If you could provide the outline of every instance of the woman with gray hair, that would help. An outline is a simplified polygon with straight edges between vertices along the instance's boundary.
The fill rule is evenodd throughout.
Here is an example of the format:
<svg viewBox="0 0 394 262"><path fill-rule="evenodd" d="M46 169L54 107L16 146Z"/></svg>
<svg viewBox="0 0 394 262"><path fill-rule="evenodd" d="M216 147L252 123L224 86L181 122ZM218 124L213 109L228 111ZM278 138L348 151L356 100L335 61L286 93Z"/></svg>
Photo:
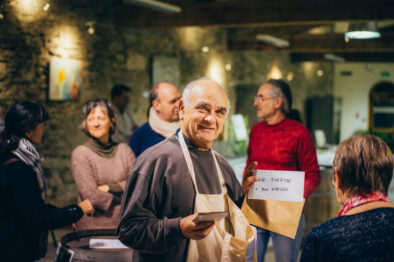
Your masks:
<svg viewBox="0 0 394 262"><path fill-rule="evenodd" d="M301 259L302 262L321 261L341 261L390 262L394 261L394 205L387 199L388 188L392 179L394 167L393 155L389 148L379 137L355 135L340 143L337 149L333 164L332 181L336 191L337 200L342 206L337 217L312 229L306 239Z"/></svg>

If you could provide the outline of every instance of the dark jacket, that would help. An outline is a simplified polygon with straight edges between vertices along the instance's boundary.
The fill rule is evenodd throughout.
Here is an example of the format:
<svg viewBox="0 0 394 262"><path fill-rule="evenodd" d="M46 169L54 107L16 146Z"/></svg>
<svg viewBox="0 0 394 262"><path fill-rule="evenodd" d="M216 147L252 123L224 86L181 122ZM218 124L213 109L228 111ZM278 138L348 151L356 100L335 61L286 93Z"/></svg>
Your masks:
<svg viewBox="0 0 394 262"><path fill-rule="evenodd" d="M32 167L19 160L4 166L4 164L8 159L16 157L10 154L2 161L0 175L0 261L33 261L44 255L46 251L47 230L63 227L76 221L82 217L83 213L80 207L73 205L62 208L58 208L52 205L45 203L41 196L39 187L35 172Z"/></svg>
<svg viewBox="0 0 394 262"><path fill-rule="evenodd" d="M129 145L132 149L136 157L137 157L148 148L159 143L165 139L166 138L162 136L154 131L153 130L149 124L149 122L146 122L140 127L136 130L134 132L129 142Z"/></svg>

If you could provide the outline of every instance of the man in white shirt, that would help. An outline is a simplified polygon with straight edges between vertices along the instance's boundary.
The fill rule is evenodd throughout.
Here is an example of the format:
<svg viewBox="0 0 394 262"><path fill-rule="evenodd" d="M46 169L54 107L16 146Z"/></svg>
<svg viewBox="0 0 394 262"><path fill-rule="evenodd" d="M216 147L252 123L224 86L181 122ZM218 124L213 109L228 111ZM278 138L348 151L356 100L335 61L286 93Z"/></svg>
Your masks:
<svg viewBox="0 0 394 262"><path fill-rule="evenodd" d="M126 110L129 102L129 92L132 90L127 86L120 84L116 84L118 85L114 85L111 91L111 96L112 104L111 106L114 112L116 120L116 127L115 132L111 137L113 141L118 143L122 142L127 144L134 130L138 129L138 126L133 117L131 113Z"/></svg>

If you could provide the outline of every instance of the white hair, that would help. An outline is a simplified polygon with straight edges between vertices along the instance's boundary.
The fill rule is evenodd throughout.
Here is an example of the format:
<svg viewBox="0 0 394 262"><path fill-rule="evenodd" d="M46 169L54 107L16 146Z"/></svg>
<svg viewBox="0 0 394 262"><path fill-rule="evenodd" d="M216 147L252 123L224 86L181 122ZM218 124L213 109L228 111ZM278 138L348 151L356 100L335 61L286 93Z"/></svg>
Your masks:
<svg viewBox="0 0 394 262"><path fill-rule="evenodd" d="M186 109L189 105L190 96L191 92L194 88L198 87L198 83L202 81L211 81L218 85L223 91L227 94L225 90L222 85L221 85L217 82L207 77L203 77L196 80L194 80L187 84L183 92L182 97L183 104ZM228 97L227 96L227 101L228 103L226 115L227 115L230 109L230 101Z"/></svg>

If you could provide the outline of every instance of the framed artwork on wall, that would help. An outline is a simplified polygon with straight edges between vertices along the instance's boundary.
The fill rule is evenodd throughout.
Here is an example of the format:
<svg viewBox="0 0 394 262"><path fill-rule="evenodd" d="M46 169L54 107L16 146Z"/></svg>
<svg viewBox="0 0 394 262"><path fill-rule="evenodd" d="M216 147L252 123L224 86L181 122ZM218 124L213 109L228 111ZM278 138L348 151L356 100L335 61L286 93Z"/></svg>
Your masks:
<svg viewBox="0 0 394 262"><path fill-rule="evenodd" d="M75 100L79 99L81 90L81 63L79 60L58 58L52 58L50 62L49 71L49 100L56 100L60 101L65 100Z"/></svg>

